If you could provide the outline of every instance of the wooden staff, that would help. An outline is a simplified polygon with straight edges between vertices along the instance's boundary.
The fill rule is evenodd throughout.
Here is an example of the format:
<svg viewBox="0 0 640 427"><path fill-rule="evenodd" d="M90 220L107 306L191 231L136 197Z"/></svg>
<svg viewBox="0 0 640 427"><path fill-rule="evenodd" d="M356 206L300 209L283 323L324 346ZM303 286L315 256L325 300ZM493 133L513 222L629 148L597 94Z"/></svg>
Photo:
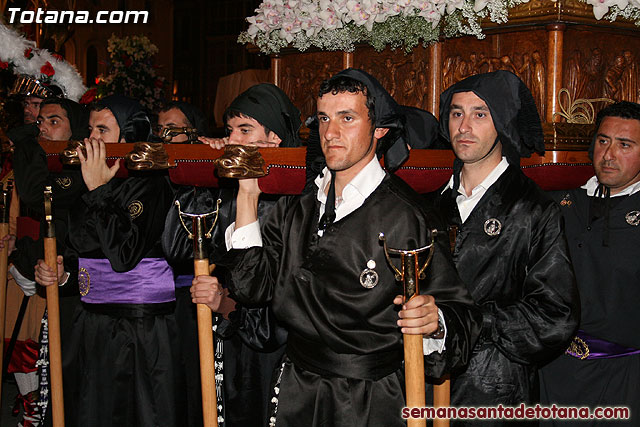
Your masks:
<svg viewBox="0 0 640 427"><path fill-rule="evenodd" d="M56 283L46 287L47 310L48 314L49 363L50 377L50 391L52 410L52 421L54 427L64 427L64 409L62 375L60 324L58 291L57 274L57 249L52 212L52 191L51 186L46 186L44 193L44 201L46 230L44 240L45 263L56 273Z"/></svg>
<svg viewBox="0 0 640 427"><path fill-rule="evenodd" d="M450 379L449 374L446 374L442 377L441 377L438 384L434 384L434 407L437 408L442 407L446 407L450 406ZM433 422L433 427L448 427L450 423L449 419L436 418Z"/></svg>
<svg viewBox="0 0 640 427"><path fill-rule="evenodd" d="M210 308L205 304L197 304L197 315L199 348L201 381L203 416L204 427L218 427L217 402L215 384L214 353L212 313ZM194 267L194 272L195 276L210 275L209 265L209 261L204 243L205 241L205 216L199 215L193 215Z"/></svg>
<svg viewBox="0 0 640 427"><path fill-rule="evenodd" d="M425 381L424 366L423 335L409 334L403 334L405 365L405 373L406 403L407 407L417 407L421 408L425 406ZM402 259L404 286L404 303L419 295L418 276L419 269L417 253L410 252L402 255ZM409 418L407 422L408 427L426 427L426 420Z"/></svg>
<svg viewBox="0 0 640 427"><path fill-rule="evenodd" d="M431 243L424 247L413 250L404 250L388 248L384 234L380 233L379 238L384 244L384 251L388 262L395 272L396 280L403 282L404 288L404 303L419 295L419 279L425 279L424 271L432 259L435 245L434 240L438 230L431 230ZM410 408L415 407L421 408L425 406L425 377L424 370L423 335L409 334L403 334L404 349L405 371L406 406ZM420 419L408 418L407 423L408 427L426 427L426 419ZM402 265L400 270L391 261L390 254L400 255ZM428 250L428 255L423 267L419 265L419 254Z"/></svg>
<svg viewBox="0 0 640 427"><path fill-rule="evenodd" d="M3 359L4 337L4 330L6 310L7 271L8 267L8 241L5 241L4 246L0 252L0 339L3 341L0 344L0 361L5 360ZM9 217L12 188L12 183L10 180L7 185L7 189L2 188L1 198L2 204L0 207L0 238L9 234ZM3 369L0 369L0 397L2 389L2 379Z"/></svg>

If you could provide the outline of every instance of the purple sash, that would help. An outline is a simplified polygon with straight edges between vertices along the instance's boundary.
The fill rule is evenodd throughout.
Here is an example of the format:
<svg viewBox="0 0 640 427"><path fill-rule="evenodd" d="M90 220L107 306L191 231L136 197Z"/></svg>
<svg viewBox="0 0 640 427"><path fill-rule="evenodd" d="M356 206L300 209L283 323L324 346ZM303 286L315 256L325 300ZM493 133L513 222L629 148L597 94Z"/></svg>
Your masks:
<svg viewBox="0 0 640 427"><path fill-rule="evenodd" d="M194 278L193 274L189 274L191 275L178 275L175 279L175 286L176 288L187 287L191 287Z"/></svg>
<svg viewBox="0 0 640 427"><path fill-rule="evenodd" d="M590 336L586 332L579 330L571 343L565 353L573 357L583 360L602 359L622 357L631 355L640 354L640 349L630 348Z"/></svg>
<svg viewBox="0 0 640 427"><path fill-rule="evenodd" d="M175 287L172 269L164 258L143 258L135 268L127 272L118 273L113 270L108 259L96 259L80 258L78 278L80 292L82 302L92 304L146 304L163 303L175 301Z"/></svg>

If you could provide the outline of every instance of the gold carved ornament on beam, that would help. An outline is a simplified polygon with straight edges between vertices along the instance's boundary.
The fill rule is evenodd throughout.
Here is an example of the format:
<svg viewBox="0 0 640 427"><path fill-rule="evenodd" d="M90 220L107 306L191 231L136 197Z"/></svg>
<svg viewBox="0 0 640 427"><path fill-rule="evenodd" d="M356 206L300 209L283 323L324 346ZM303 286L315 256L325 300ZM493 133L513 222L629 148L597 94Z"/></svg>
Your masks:
<svg viewBox="0 0 640 427"><path fill-rule="evenodd" d="M573 101L569 90L566 88L561 88L558 93L557 99L561 111L554 113L554 117L558 116L564 118L567 123L580 124L593 124L596 116L593 103L599 102L614 103L614 100L607 98L599 98L587 99L579 98Z"/></svg>
<svg viewBox="0 0 640 427"><path fill-rule="evenodd" d="M215 161L219 176L226 178L258 178L266 175L266 164L257 146L244 146L232 144L225 146L223 155ZM163 143L136 142L132 151L125 156L126 167L131 170L156 170L169 168L169 157ZM60 154L60 159L64 165L79 165L80 161L77 150L80 149L86 157L86 149L82 141L69 141L68 145Z"/></svg>

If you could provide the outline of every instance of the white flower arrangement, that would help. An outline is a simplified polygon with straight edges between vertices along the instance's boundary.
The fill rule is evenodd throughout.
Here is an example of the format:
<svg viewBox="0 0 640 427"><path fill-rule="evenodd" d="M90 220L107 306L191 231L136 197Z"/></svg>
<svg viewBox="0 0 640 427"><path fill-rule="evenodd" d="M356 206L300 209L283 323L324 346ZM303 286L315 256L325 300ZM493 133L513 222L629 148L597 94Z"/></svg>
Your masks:
<svg viewBox="0 0 640 427"><path fill-rule="evenodd" d="M28 40L14 30L0 22L0 68L9 68L16 74L28 75L40 81L58 86L66 98L77 101L86 91L82 78L74 66L57 55L53 55L45 49L38 49L33 41Z"/></svg>
<svg viewBox="0 0 640 427"><path fill-rule="evenodd" d="M354 51L356 44L369 44L379 51L388 46L395 48L401 47L409 51L421 42L426 45L437 40L442 35L449 37L460 35L471 35L484 38L480 24L481 19L488 17L492 22L503 23L507 21L509 9L530 0L264 0L255 11L255 15L245 19L250 23L248 30L240 34L237 42L254 44L265 54L277 53L282 49L289 46L303 52L311 46L324 50ZM593 5L596 20L606 15L612 21L618 16L634 20L640 25L640 0L581 0Z"/></svg>
<svg viewBox="0 0 640 427"><path fill-rule="evenodd" d="M593 6L593 13L597 20L599 20L605 17L611 21L614 21L619 16L623 18L635 21L636 25L640 25L640 0L582 0Z"/></svg>

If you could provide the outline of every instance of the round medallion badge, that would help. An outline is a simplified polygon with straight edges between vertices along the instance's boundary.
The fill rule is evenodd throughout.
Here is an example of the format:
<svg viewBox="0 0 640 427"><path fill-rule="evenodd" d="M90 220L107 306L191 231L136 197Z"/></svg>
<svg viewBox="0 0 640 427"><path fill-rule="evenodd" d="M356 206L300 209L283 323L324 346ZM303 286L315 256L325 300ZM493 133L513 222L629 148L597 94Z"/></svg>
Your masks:
<svg viewBox="0 0 640 427"><path fill-rule="evenodd" d="M360 284L365 288L369 289L374 288L378 284L379 278L378 273L374 269L376 266L376 262L373 260L369 260L367 263L367 268L364 269L360 275Z"/></svg>
<svg viewBox="0 0 640 427"><path fill-rule="evenodd" d="M640 223L640 211L635 210L637 211L632 211L626 214L625 217L626 222L630 225L634 226L638 226Z"/></svg>
<svg viewBox="0 0 640 427"><path fill-rule="evenodd" d="M487 235L492 236L496 236L500 234L502 229L502 225L500 221L498 219L494 218L489 218L491 219L486 220L484 224L484 231Z"/></svg>

